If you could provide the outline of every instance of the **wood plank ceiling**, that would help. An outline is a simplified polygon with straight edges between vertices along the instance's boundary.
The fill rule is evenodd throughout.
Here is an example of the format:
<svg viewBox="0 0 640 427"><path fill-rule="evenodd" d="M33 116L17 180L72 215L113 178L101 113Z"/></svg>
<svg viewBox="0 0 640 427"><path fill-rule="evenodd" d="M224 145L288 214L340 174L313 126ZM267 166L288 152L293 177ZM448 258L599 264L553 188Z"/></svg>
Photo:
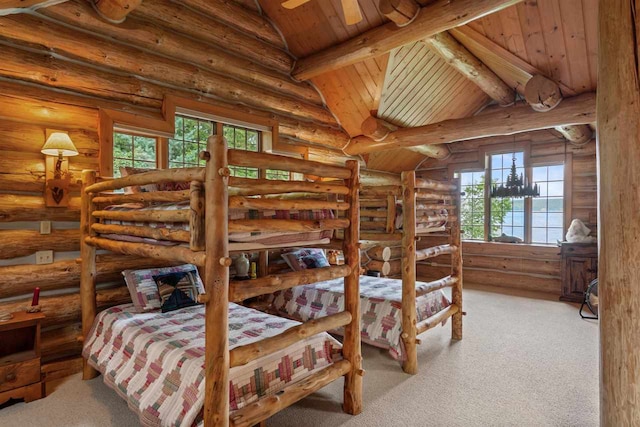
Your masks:
<svg viewBox="0 0 640 427"><path fill-rule="evenodd" d="M527 0L519 4L483 18L450 33L455 37L509 85L521 91L532 74L541 73L559 82L568 96L595 90L597 57L597 0ZM360 135L360 123L374 110L380 117L401 126L412 127L454 118L472 116L491 101L480 89L452 68L423 44L419 42L393 50L389 55L324 74L313 79L330 109L350 136ZM281 0L258 0L265 13L284 35L290 52L297 57L304 57L350 38L387 21L377 7L378 0L360 0L364 20L355 26L347 26L344 22L340 0L313 0L293 11L280 7ZM423 159L422 155L404 150L392 150L369 155L368 167L399 171L414 167Z"/></svg>

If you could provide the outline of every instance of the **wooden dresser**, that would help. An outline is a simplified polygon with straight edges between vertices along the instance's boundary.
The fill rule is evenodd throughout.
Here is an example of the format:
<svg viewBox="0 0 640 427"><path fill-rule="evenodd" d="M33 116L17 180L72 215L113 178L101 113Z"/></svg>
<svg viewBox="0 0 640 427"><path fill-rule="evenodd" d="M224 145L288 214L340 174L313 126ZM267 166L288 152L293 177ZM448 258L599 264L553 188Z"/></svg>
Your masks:
<svg viewBox="0 0 640 427"><path fill-rule="evenodd" d="M13 314L13 318L4 322L0 322L0 405L11 399L23 399L28 402L44 397L44 385L41 374L40 351L40 322L45 316L41 313L34 313L18 312Z"/></svg>
<svg viewBox="0 0 640 427"><path fill-rule="evenodd" d="M584 293L589 283L597 277L598 251L596 243L562 243L561 247L562 267L562 292L559 300L573 302L582 302L584 298Z"/></svg>

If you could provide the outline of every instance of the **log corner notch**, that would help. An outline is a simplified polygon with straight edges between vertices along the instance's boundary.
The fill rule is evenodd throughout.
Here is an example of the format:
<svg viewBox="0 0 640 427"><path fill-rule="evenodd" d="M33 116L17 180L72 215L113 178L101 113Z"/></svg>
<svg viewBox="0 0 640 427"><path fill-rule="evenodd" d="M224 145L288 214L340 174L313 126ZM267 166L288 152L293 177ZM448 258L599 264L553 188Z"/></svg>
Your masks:
<svg viewBox="0 0 640 427"><path fill-rule="evenodd" d="M563 99L561 90L557 83L541 75L534 75L526 84L524 91L525 100L535 111L543 113L550 111L557 107ZM577 145L584 144L591 140L593 136L591 129L587 124L580 125L566 125L553 127L555 130L562 134L565 139L571 143Z"/></svg>
<svg viewBox="0 0 640 427"><path fill-rule="evenodd" d="M91 4L101 18L113 24L120 24L126 19L127 15L141 4L143 0L91 0Z"/></svg>
<svg viewBox="0 0 640 427"><path fill-rule="evenodd" d="M397 131L400 127L384 120L373 116L370 116L361 123L361 130L362 134L378 142L383 141L392 132ZM420 153L425 156L441 160L447 159L451 154L449 148L444 144L436 144L434 145L429 145L410 147L409 150Z"/></svg>

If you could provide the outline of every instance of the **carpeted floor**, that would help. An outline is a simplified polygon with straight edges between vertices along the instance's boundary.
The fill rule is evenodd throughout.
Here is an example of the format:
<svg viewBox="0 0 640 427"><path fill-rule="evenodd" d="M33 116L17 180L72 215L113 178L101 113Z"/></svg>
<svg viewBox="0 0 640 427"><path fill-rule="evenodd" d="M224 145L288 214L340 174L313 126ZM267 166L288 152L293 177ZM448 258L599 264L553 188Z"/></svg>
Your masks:
<svg viewBox="0 0 640 427"><path fill-rule="evenodd" d="M450 327L438 328L423 335L423 343L419 348L420 373L414 377L404 374L397 363L383 351L367 346L363 347L365 369L363 413L355 417L341 413L342 380L338 381L270 419L269 426L453 426L576 426L585 427L598 425L598 339L597 322L580 320L576 306L523 293L509 295L491 292L484 287L465 290L465 336L462 342L450 342ZM48 398L25 405L21 403L0 410L0 427L136 426L137 421L124 402L98 378L85 383L76 375L53 386Z"/></svg>

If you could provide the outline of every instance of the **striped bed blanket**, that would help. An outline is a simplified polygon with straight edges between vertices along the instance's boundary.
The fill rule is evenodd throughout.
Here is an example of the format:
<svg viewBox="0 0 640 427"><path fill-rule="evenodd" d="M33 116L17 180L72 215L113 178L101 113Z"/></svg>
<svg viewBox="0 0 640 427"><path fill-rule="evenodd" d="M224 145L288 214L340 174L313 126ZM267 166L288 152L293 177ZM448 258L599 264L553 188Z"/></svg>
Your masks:
<svg viewBox="0 0 640 427"><path fill-rule="evenodd" d="M371 345L387 349L393 358L401 361L405 359L404 344L401 337L402 331L401 303L402 299L402 280L360 276L360 296L362 317L361 328L362 341ZM343 278L300 286L277 292L274 297L273 306L277 314L303 322L312 319L340 312L344 309L344 291ZM417 322L428 318L449 306L450 301L441 289L416 298ZM416 282L416 289L425 283Z"/></svg>
<svg viewBox="0 0 640 427"><path fill-rule="evenodd" d="M304 242L320 242L327 243L333 235L333 230L324 230L322 231L298 232L237 232L229 234L229 240L233 242L248 243L258 243L266 245L304 244ZM320 220L335 218L332 210L263 210L229 209L229 220L266 218L271 219ZM184 210L189 209L189 201L177 203L161 203L148 206L137 203L107 206L104 210L113 211L137 211L160 210ZM189 222L174 223L170 222L135 222L116 220L104 220L103 224L139 226L146 226L154 228L162 228L189 231ZM116 240L139 242L158 243L175 246L176 242L160 241L154 239L112 234L103 236Z"/></svg>
<svg viewBox="0 0 640 427"><path fill-rule="evenodd" d="M135 313L132 303L107 309L99 314L84 345L83 355L91 365L103 374L104 382L118 393L138 415L142 426L190 426L201 423L205 384L204 371L205 332L204 323L204 305L198 305L167 313ZM276 393L285 387L331 364L334 348L340 348L340 343L325 332L307 338L282 350L230 370L229 399L231 411L239 409L265 396ZM229 303L229 340L230 348L248 344L280 333L300 323Z"/></svg>

